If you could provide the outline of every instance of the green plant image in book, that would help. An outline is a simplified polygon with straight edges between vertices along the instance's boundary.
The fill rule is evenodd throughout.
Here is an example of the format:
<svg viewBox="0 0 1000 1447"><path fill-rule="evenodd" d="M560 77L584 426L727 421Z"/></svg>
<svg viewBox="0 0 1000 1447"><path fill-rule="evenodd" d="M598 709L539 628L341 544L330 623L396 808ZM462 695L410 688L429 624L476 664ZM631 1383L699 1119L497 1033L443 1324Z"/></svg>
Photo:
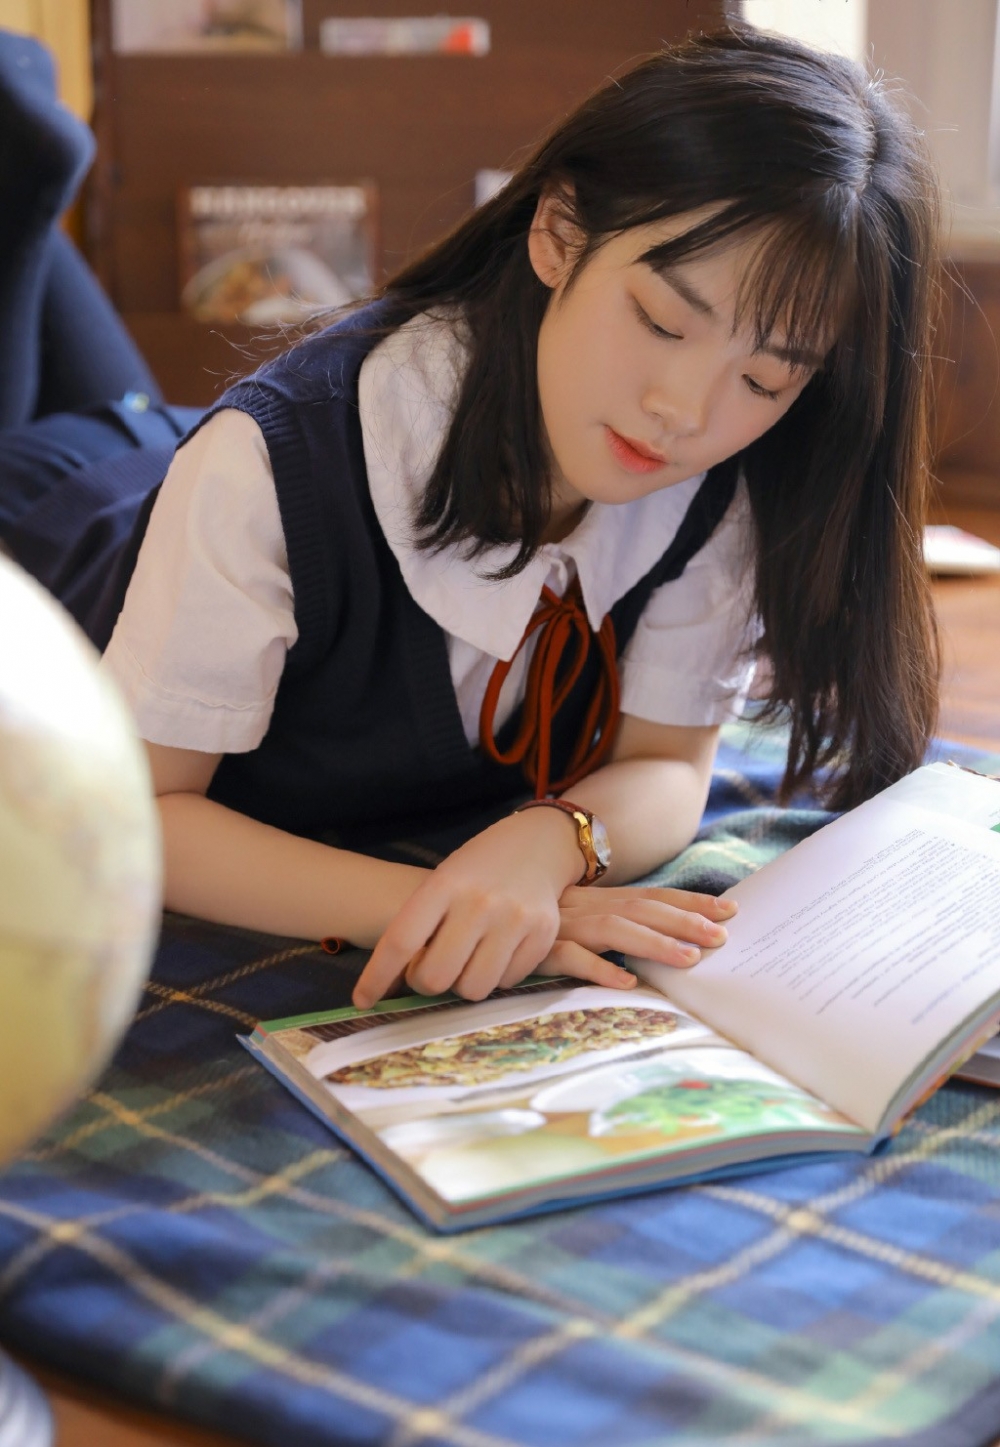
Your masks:
<svg viewBox="0 0 1000 1447"><path fill-rule="evenodd" d="M412 1121L391 1128L391 1144L445 1200L456 1202L619 1169L625 1165L673 1155L695 1161L694 1152L765 1137L777 1142L807 1132L818 1137L842 1135L844 1128L865 1134L822 1102L779 1077L762 1064L730 1046L703 1044L662 1053L651 1059L624 1059L557 1079L518 1102L510 1102L502 1109Z"/></svg>
<svg viewBox="0 0 1000 1447"><path fill-rule="evenodd" d="M669 1137L695 1129L710 1129L724 1136L814 1126L821 1104L806 1096L795 1087L776 1080L745 1078L708 1078L689 1069L678 1077L664 1071L665 1078L592 1114L590 1132L597 1136L651 1131Z"/></svg>

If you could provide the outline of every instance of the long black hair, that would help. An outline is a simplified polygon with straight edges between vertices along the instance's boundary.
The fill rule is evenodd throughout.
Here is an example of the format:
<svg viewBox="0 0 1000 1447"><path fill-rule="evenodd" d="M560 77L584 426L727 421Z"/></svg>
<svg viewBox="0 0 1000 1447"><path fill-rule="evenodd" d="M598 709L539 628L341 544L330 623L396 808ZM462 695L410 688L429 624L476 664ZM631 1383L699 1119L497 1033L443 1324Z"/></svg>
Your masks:
<svg viewBox="0 0 1000 1447"><path fill-rule="evenodd" d="M784 797L825 765L832 771L825 795L835 808L854 804L919 763L936 716L937 653L920 547L928 473L928 361L936 296L937 191L920 136L880 82L849 61L740 25L695 37L648 57L598 90L550 133L500 193L385 285L396 320L425 311L460 314L469 357L454 417L415 520L422 547L462 544L473 557L500 543L519 545L507 575L520 571L537 551L550 514L548 462L537 387L537 334L551 295L529 263L527 236L542 194L562 196L583 239L575 265L579 270L605 241L627 229L700 210L709 217L646 255L659 268L738 237L760 237L737 309L763 342L779 326L790 346L811 350L840 323L825 364L781 420L743 452L742 461L756 534L756 599L769 666L768 714L791 722Z"/></svg>

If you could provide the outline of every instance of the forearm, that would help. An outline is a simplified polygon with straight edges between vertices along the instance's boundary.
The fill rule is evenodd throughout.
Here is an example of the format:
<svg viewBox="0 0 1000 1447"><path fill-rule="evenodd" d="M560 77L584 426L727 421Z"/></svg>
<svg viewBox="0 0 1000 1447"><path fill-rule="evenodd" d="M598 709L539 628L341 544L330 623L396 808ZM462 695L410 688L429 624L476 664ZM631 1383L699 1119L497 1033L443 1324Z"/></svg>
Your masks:
<svg viewBox="0 0 1000 1447"><path fill-rule="evenodd" d="M612 847L612 864L601 882L606 885L622 884L645 875L684 848L696 833L705 805L711 773L683 759L634 758L614 762L598 770L567 791L572 801L592 811L605 824Z"/></svg>
<svg viewBox="0 0 1000 1447"><path fill-rule="evenodd" d="M165 907L212 921L309 939L337 936L371 948L395 914L429 874L423 868L388 863L291 835L235 812L200 795L178 791L158 798L163 831Z"/></svg>

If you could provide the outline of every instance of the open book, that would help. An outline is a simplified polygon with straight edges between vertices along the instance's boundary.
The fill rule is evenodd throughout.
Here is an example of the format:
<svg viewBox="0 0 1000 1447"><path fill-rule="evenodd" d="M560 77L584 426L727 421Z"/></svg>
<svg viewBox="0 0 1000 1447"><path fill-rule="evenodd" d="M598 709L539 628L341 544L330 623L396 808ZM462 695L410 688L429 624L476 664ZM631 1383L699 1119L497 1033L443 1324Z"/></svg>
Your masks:
<svg viewBox="0 0 1000 1447"><path fill-rule="evenodd" d="M870 1151L891 1134L911 1109L996 1031L1000 1015L1000 782L937 763L923 768L825 827L729 891L741 904L725 943L687 972L631 959L641 984L628 993L539 978L481 1003L411 997L260 1025L244 1042L257 1058L371 1164L431 1226L450 1232L527 1213L825 1151Z"/></svg>

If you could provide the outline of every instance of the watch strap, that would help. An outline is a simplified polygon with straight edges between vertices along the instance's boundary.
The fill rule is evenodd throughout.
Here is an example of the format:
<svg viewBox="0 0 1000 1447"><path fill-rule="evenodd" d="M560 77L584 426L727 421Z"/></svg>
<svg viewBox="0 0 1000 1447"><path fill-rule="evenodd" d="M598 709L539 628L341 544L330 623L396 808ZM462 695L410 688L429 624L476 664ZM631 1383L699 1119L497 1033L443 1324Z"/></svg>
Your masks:
<svg viewBox="0 0 1000 1447"><path fill-rule="evenodd" d="M578 886L586 886L594 883L606 873L609 861L609 852L605 844L604 850L599 848L595 832L596 816L590 811L563 798L541 798L527 801L514 810L514 814L536 807L557 808L571 817L577 826L579 846L585 862L584 872L577 882ZM602 825L597 824L601 837L607 839Z"/></svg>

